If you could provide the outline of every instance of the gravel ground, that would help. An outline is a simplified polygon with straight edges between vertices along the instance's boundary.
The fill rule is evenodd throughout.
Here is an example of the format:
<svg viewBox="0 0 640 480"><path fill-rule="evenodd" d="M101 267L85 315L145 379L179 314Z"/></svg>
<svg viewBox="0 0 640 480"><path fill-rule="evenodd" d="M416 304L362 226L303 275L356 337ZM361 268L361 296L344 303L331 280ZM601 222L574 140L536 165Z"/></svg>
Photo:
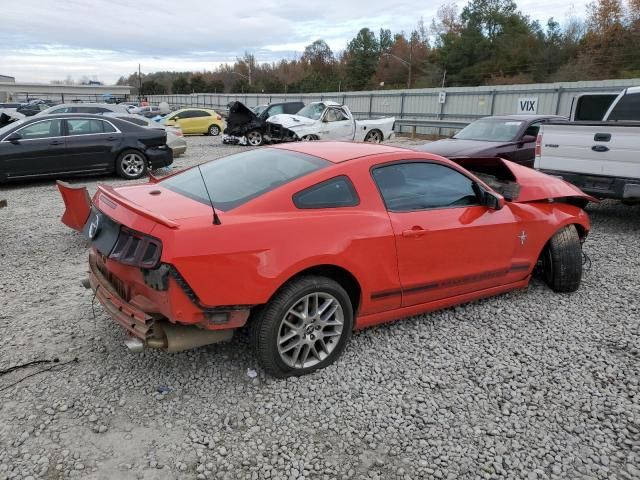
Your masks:
<svg viewBox="0 0 640 480"><path fill-rule="evenodd" d="M608 202L589 208L594 228L584 248L593 262L578 293L556 295L538 281L518 292L356 333L342 358L327 369L302 378L283 380L268 379L257 367L245 337L237 336L232 342L173 355L151 351L136 356L124 348L124 331L113 323L78 281L85 276L88 244L58 221L64 207L52 181L3 187L0 196L10 203L0 211L0 370L34 360L58 358L67 365L39 364L0 375L0 479L71 478L108 479L182 479L417 478L458 479L511 478L640 479L640 300L640 208ZM207 137L189 138L189 151L174 164L179 168L241 150ZM88 179L91 192L97 182L122 183L117 178Z"/></svg>

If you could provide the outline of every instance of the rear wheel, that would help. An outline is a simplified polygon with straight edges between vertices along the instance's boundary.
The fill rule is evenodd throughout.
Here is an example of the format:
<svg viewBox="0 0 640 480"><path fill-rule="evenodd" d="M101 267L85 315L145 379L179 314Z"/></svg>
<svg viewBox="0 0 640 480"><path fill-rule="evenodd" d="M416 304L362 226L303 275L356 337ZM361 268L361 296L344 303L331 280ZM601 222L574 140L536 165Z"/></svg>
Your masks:
<svg viewBox="0 0 640 480"><path fill-rule="evenodd" d="M212 124L208 129L208 134L212 136L217 136L219 135L221 131L219 126L215 124Z"/></svg>
<svg viewBox="0 0 640 480"><path fill-rule="evenodd" d="M364 140L365 142L380 143L382 142L383 138L382 132L380 130L374 129L375 130L370 130L366 135Z"/></svg>
<svg viewBox="0 0 640 480"><path fill-rule="evenodd" d="M316 141L320 139L315 135L306 135L301 138L302 141Z"/></svg>
<svg viewBox="0 0 640 480"><path fill-rule="evenodd" d="M543 273L545 281L550 288L556 292L573 292L577 290L581 282L582 272L582 251L580 239L576 227L572 224L558 231L551 239L543 252Z"/></svg>
<svg viewBox="0 0 640 480"><path fill-rule="evenodd" d="M353 309L348 295L338 283L326 277L306 276L294 280L283 287L265 307L261 309L251 325L252 342L258 359L267 372L277 377L299 376L327 366L335 361L343 351L351 335L353 327Z"/></svg>
<svg viewBox="0 0 640 480"><path fill-rule="evenodd" d="M263 141L264 141L262 133L258 130L252 130L246 135L247 141L251 146L258 146L262 145Z"/></svg>
<svg viewBox="0 0 640 480"><path fill-rule="evenodd" d="M138 179L145 175L147 171L147 160L144 154L135 150L126 150L119 155L116 161L116 173L123 178L128 179Z"/></svg>

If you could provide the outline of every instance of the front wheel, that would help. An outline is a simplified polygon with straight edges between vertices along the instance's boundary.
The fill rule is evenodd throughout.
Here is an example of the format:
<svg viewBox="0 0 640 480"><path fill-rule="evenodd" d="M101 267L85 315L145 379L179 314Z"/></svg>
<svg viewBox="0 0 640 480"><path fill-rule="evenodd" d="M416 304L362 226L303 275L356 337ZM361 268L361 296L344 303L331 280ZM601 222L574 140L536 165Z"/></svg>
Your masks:
<svg viewBox="0 0 640 480"><path fill-rule="evenodd" d="M217 136L219 135L221 131L219 126L218 125L212 124L208 129L208 134L211 136Z"/></svg>
<svg viewBox="0 0 640 480"><path fill-rule="evenodd" d="M294 280L284 286L258 314L251 324L251 337L257 358L268 373L278 377L299 376L327 366L334 362L343 351L351 335L353 327L353 309L348 295L338 283L326 277L306 276Z"/></svg>
<svg viewBox="0 0 640 480"><path fill-rule="evenodd" d="M581 283L582 271L582 249L580 239L575 225L569 225L556 232L545 248L542 255L543 272L545 281L550 288L556 292L566 293L576 291Z"/></svg>
<svg viewBox="0 0 640 480"><path fill-rule="evenodd" d="M251 146L258 146L262 145L263 141L264 141L262 133L258 130L252 130L246 135L247 141Z"/></svg>
<svg viewBox="0 0 640 480"><path fill-rule="evenodd" d="M306 135L301 138L302 141L316 141L320 139L315 135Z"/></svg>
<svg viewBox="0 0 640 480"><path fill-rule="evenodd" d="M116 161L116 173L124 179L138 179L145 175L147 171L147 160L144 154L135 150L126 150L119 155Z"/></svg>

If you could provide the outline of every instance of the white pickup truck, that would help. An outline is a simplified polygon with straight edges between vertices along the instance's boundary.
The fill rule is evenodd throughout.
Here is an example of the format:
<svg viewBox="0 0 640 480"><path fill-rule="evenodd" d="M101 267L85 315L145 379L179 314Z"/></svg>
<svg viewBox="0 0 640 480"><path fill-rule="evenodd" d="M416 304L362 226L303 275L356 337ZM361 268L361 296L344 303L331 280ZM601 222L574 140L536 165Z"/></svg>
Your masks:
<svg viewBox="0 0 640 480"><path fill-rule="evenodd" d="M395 121L394 117L366 120L356 120L347 106L332 101L312 102L303 108L296 114L278 114L267 119L267 130L265 134L265 139L272 142L289 141L332 140L379 142L390 138L394 135L393 128Z"/></svg>
<svg viewBox="0 0 640 480"><path fill-rule="evenodd" d="M599 198L616 198L632 204L640 201L640 87L632 87L621 92L605 113L603 121L553 122L542 125L537 138L534 168L543 172L563 179L577 186L587 193Z"/></svg>

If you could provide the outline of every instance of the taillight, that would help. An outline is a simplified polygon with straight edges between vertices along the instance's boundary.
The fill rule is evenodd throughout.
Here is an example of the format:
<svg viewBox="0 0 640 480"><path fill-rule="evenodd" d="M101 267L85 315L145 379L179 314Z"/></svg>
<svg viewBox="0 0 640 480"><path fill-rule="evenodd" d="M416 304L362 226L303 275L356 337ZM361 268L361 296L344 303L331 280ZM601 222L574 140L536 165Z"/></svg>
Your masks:
<svg viewBox="0 0 640 480"><path fill-rule="evenodd" d="M539 133L537 136L535 146L535 156L540 158L541 154L542 134L543 133Z"/></svg>
<svg viewBox="0 0 640 480"><path fill-rule="evenodd" d="M222 120L222 118L219 114L216 116L217 120L220 120L218 121Z"/></svg>
<svg viewBox="0 0 640 480"><path fill-rule="evenodd" d="M155 268L159 262L162 250L162 244L160 240L154 238L140 233L122 226L117 241L109 256L109 258L123 264L149 269Z"/></svg>
<svg viewBox="0 0 640 480"><path fill-rule="evenodd" d="M173 132L175 133L174 134L177 136L183 136L183 132L181 130L177 130Z"/></svg>

